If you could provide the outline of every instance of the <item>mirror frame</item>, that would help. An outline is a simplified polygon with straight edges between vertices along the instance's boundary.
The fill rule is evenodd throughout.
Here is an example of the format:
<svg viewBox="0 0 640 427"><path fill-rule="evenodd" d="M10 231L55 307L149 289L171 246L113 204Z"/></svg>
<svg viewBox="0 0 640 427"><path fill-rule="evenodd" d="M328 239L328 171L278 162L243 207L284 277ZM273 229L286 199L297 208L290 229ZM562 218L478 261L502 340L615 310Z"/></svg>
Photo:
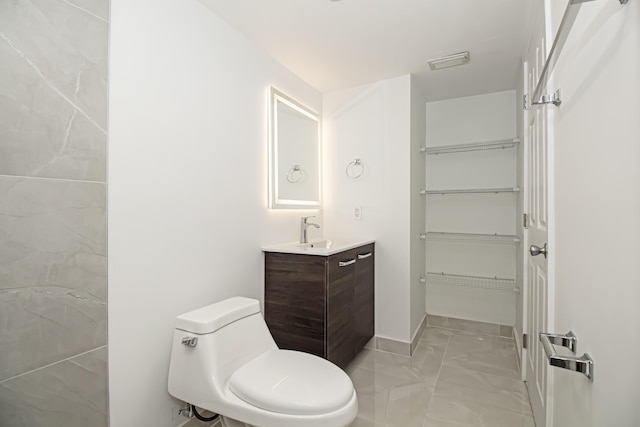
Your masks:
<svg viewBox="0 0 640 427"><path fill-rule="evenodd" d="M321 124L319 115L314 111L270 85L269 90L268 126L269 168L269 209L321 209L322 187L322 161ZM318 174L317 178L318 186L318 196L316 200L283 199L279 196L278 167L278 121L277 112L278 103L282 103L311 119L317 123L317 162Z"/></svg>

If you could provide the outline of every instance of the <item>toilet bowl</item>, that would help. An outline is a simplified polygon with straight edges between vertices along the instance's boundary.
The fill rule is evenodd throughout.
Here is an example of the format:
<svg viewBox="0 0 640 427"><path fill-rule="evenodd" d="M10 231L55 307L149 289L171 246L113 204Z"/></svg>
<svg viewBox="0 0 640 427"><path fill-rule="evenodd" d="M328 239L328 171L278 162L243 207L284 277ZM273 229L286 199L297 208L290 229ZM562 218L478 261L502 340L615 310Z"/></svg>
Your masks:
<svg viewBox="0 0 640 427"><path fill-rule="evenodd" d="M327 360L302 352L278 349L265 323L257 300L241 297L234 297L181 315L176 318L169 372L168 390L172 396L196 406L220 414L223 427L346 427L355 419L357 412L357 401L352 382L345 372Z"/></svg>

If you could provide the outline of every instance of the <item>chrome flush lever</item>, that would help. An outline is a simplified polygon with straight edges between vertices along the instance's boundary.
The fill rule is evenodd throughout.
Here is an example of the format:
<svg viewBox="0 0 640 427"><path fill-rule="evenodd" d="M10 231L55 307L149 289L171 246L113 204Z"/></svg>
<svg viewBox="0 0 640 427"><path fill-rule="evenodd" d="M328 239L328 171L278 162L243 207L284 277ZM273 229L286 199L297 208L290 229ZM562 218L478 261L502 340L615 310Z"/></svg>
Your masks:
<svg viewBox="0 0 640 427"><path fill-rule="evenodd" d="M198 338L196 337L184 337L181 341L182 344L186 346L192 347L196 347L198 342Z"/></svg>

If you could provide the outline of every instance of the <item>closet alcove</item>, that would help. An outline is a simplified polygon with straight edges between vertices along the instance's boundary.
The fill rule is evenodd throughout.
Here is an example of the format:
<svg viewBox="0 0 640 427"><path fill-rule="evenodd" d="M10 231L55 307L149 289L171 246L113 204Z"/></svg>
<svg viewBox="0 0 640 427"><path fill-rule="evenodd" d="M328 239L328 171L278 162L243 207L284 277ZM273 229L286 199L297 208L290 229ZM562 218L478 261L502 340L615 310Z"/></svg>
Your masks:
<svg viewBox="0 0 640 427"><path fill-rule="evenodd" d="M517 148L520 141L516 136L516 95L514 90L427 103L426 146L422 154L426 156L426 185L423 193L426 198L426 231L427 259L426 289L428 314L511 326L515 324L516 297L519 287L516 278L516 252L520 244L520 237L516 235L516 218L518 194L520 190L517 185Z"/></svg>

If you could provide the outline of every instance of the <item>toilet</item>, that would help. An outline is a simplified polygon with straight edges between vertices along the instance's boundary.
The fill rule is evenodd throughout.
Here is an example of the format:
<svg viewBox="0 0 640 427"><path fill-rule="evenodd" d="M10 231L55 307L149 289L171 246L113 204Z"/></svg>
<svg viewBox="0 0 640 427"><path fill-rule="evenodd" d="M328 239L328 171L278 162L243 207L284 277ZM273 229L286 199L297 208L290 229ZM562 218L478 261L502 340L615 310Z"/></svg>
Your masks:
<svg viewBox="0 0 640 427"><path fill-rule="evenodd" d="M278 349L261 314L258 300L241 297L234 297L179 315L176 319L169 370L168 391L175 398L218 414L224 427L344 427L349 425L357 415L357 398L352 382L346 373L329 361L307 353Z"/></svg>

